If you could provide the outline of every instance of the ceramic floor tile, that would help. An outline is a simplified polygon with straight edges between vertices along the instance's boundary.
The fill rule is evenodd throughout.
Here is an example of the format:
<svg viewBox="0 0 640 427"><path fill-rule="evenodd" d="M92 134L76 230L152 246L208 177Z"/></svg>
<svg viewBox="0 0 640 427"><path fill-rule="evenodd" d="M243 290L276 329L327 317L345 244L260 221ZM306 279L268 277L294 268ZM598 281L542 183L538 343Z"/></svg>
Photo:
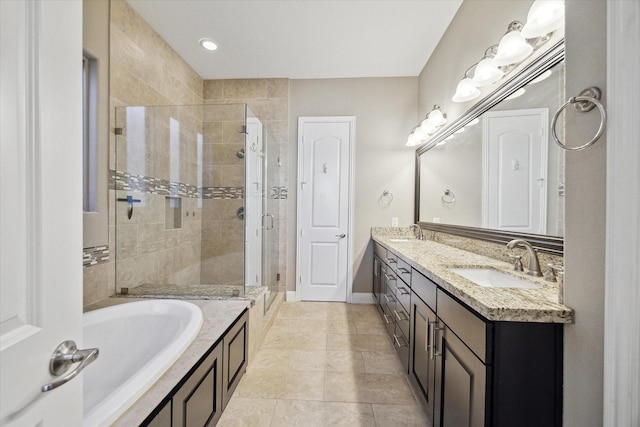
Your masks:
<svg viewBox="0 0 640 427"><path fill-rule="evenodd" d="M305 319L279 318L274 321L270 331L302 333L318 333L322 332L341 333L356 333L356 326L354 322L345 318L329 319Z"/></svg>
<svg viewBox="0 0 640 427"><path fill-rule="evenodd" d="M415 405L416 401L411 391L404 375L358 373L352 374L325 372L325 380L324 401L371 403L384 403L393 402L398 404Z"/></svg>
<svg viewBox="0 0 640 427"><path fill-rule="evenodd" d="M288 370L289 363L291 355L291 350L287 349L273 349L263 348L257 352L247 369L247 372L259 371Z"/></svg>
<svg viewBox="0 0 640 427"><path fill-rule="evenodd" d="M361 352L341 351L311 351L295 350L290 353L289 366L290 370L309 371L353 372L365 373L365 368Z"/></svg>
<svg viewBox="0 0 640 427"><path fill-rule="evenodd" d="M364 320L355 320L356 333L361 334L387 335L387 331L385 325L378 315L376 314L378 317L374 319Z"/></svg>
<svg viewBox="0 0 640 427"><path fill-rule="evenodd" d="M317 400L323 400L324 378L324 372L296 371L290 371L285 374L280 371L253 371L244 376L238 386L234 394L239 397L255 398L278 399Z"/></svg>
<svg viewBox="0 0 640 427"><path fill-rule="evenodd" d="M403 365L398 357L396 353L366 352L362 352L365 370L366 373L400 374L405 373L406 369Z"/></svg>
<svg viewBox="0 0 640 427"><path fill-rule="evenodd" d="M327 319L328 303L302 302L287 302L282 303L277 315L278 318L283 319Z"/></svg>
<svg viewBox="0 0 640 427"><path fill-rule="evenodd" d="M381 427L393 427L397 426L410 427L432 427L422 409L418 406L414 405L396 405L374 404L372 405L375 416L376 426Z"/></svg>
<svg viewBox="0 0 640 427"><path fill-rule="evenodd" d="M371 405L367 404L332 402L308 401L286 400L278 400L276 406L271 425L279 427L298 427L302 426L307 427L352 427L356 426L361 427L375 426L375 422Z"/></svg>
<svg viewBox="0 0 640 427"><path fill-rule="evenodd" d="M388 336L384 335L354 334L327 334L327 350L360 351L372 351L388 353L395 353Z"/></svg>
<svg viewBox="0 0 640 427"><path fill-rule="evenodd" d="M219 427L269 427L277 401L274 399L266 399L244 398L234 396L229 401L217 425Z"/></svg>
<svg viewBox="0 0 640 427"><path fill-rule="evenodd" d="M266 349L287 349L310 350L326 350L327 335L323 333L295 333L284 331L273 330L268 333L261 348Z"/></svg>

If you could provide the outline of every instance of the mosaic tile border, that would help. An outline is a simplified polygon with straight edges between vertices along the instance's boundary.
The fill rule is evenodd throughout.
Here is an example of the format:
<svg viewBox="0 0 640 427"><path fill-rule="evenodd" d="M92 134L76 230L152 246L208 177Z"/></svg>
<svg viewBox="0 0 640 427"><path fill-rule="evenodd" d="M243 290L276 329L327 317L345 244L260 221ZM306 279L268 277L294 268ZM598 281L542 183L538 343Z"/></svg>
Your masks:
<svg viewBox="0 0 640 427"><path fill-rule="evenodd" d="M122 191L136 191L145 193L187 198L196 198L220 200L243 199L245 191L243 187L198 187L194 186L141 175L132 174L125 172L110 170L109 188ZM269 187L269 198L273 199L286 200L288 197L288 191L287 187Z"/></svg>
<svg viewBox="0 0 640 427"><path fill-rule="evenodd" d="M83 248L83 267L89 267L94 266L99 264L108 263L110 258L110 250L108 245L101 246L87 248Z"/></svg>

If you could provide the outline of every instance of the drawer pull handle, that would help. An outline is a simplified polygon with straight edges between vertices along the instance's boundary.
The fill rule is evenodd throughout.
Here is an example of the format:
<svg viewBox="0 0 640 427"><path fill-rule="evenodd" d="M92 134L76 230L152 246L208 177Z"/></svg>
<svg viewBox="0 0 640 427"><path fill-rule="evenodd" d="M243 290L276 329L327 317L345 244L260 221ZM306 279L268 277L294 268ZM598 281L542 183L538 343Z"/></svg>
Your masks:
<svg viewBox="0 0 640 427"><path fill-rule="evenodd" d="M398 320L399 321L404 321L408 320L404 315L404 313L403 312L401 317L400 312L399 314L397 310L393 310L393 312Z"/></svg>
<svg viewBox="0 0 640 427"><path fill-rule="evenodd" d="M385 294L384 296L385 298L387 303L395 302L393 298L389 298L389 296Z"/></svg>
<svg viewBox="0 0 640 427"><path fill-rule="evenodd" d="M384 274L385 278L390 281L395 281L396 279L396 277L394 276L390 276L385 273Z"/></svg>
<svg viewBox="0 0 640 427"><path fill-rule="evenodd" d="M383 317L386 323L388 324L392 323L389 320L387 315L385 314L383 314Z"/></svg>
<svg viewBox="0 0 640 427"><path fill-rule="evenodd" d="M397 261L394 259L386 258L387 262L391 264L397 264Z"/></svg>
<svg viewBox="0 0 640 427"><path fill-rule="evenodd" d="M410 293L406 288L402 287L396 287L397 291L401 294L404 295L409 295Z"/></svg>
<svg viewBox="0 0 640 427"><path fill-rule="evenodd" d="M400 341L401 338L404 343L404 338L399 337L395 334L393 335L394 339L394 340L398 348L406 347L406 341L403 345Z"/></svg>
<svg viewBox="0 0 640 427"><path fill-rule="evenodd" d="M410 272L409 270L403 267L398 267L398 271L399 270L406 274L409 274Z"/></svg>

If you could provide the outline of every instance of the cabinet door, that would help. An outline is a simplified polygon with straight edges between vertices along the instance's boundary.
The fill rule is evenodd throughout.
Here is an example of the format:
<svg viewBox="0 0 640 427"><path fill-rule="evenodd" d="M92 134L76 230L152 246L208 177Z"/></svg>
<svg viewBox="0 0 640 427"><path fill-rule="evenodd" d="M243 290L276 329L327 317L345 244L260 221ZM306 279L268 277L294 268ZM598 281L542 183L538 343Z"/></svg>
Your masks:
<svg viewBox="0 0 640 427"><path fill-rule="evenodd" d="M437 323L435 314L423 301L413 294L411 300L412 313L411 318L411 332L410 336L411 350L411 360L410 373L416 380L425 398L426 404L426 409L429 420L433 422L435 380L435 350L431 347L435 345L434 328Z"/></svg>
<svg viewBox="0 0 640 427"><path fill-rule="evenodd" d="M145 420L141 425L141 427L172 427L172 402L170 399L162 408L158 413L149 420Z"/></svg>
<svg viewBox="0 0 640 427"><path fill-rule="evenodd" d="M222 413L222 388L223 384L222 375L223 346L218 344L180 388L173 397L173 427L199 427L215 425Z"/></svg>
<svg viewBox="0 0 640 427"><path fill-rule="evenodd" d="M436 367L435 426L442 427L484 427L486 380L486 367L456 336L448 327L444 326L440 331L439 359Z"/></svg>
<svg viewBox="0 0 640 427"><path fill-rule="evenodd" d="M246 370L247 362L247 346L248 330L247 326L248 318L248 312L244 312L246 313L236 322L225 336L223 341L224 345L224 363L223 382L224 386L223 399L223 408L225 407L237 385L244 374Z"/></svg>
<svg viewBox="0 0 640 427"><path fill-rule="evenodd" d="M373 292L376 306L381 309L380 302L381 297L380 293L381 291L382 273L382 263L380 259L377 255L374 255L374 261L373 284Z"/></svg>

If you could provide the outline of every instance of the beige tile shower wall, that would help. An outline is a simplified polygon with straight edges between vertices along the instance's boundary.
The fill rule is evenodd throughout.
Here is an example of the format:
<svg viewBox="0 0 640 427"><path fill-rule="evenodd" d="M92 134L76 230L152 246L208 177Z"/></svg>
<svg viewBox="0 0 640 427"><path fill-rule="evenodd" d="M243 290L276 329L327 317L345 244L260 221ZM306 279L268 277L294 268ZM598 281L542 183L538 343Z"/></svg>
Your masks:
<svg viewBox="0 0 640 427"><path fill-rule="evenodd" d="M237 132L244 119L243 112L236 110L235 104L247 104L267 130L267 140L271 147L279 151L282 162L277 171L278 186L287 188L287 157L289 118L289 79L234 79L230 80L205 80L203 88L205 128L204 149L205 153L204 186L244 187L244 161L235 155L244 145L244 135ZM236 218L236 210L244 204L244 199L222 200L204 200L203 209L202 262L202 283L228 283L235 280L243 281L243 238L242 221ZM279 270L282 280L280 286L285 291L286 264L287 198L279 201Z"/></svg>
<svg viewBox="0 0 640 427"><path fill-rule="evenodd" d="M110 0L110 14L99 18L109 20L110 58L109 76L110 82L110 136L109 159L99 159L109 164L109 169L114 169L116 148L114 131L115 123L115 108L119 106L152 105L202 105L203 82L199 75L123 0ZM84 268L84 305L90 304L115 293L115 207L115 190L109 190L109 238L110 262ZM191 258L200 260L200 242L193 237L199 234L199 213L196 209L196 219L187 221L189 229L184 229L184 237L176 233L175 241L183 243L172 249L162 249L160 255L162 259L173 259L168 265L173 265L176 269L166 272L166 280L181 281L190 273ZM195 186L195 146L188 145L181 148L180 180ZM150 250L156 243L146 241L148 230L154 227L150 224L135 233L136 237L149 244L140 248L138 252L145 253L137 258L141 265L150 263ZM194 125L201 119L196 112L189 117L180 116L182 140L191 141L195 130Z"/></svg>

